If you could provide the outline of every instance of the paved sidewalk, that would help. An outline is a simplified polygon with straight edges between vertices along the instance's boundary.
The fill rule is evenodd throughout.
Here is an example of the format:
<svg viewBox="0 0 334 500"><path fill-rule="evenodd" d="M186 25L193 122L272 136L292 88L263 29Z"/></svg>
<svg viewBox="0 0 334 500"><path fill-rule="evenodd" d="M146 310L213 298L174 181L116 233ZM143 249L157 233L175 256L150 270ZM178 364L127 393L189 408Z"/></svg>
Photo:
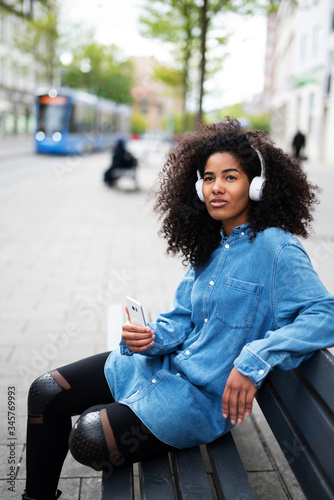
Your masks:
<svg viewBox="0 0 334 500"><path fill-rule="evenodd" d="M10 134L6 135L0 135L0 160L6 158L10 158L21 155L30 155L34 153L34 141L33 134L18 134L16 135Z"/></svg>
<svg viewBox="0 0 334 500"><path fill-rule="evenodd" d="M28 387L34 378L45 371L95 353L101 352L107 349L106 326L108 303L124 302L124 295L136 296L147 309L167 309L171 307L174 289L185 271L180 262L165 255L165 244L157 236L157 226L147 199L148 192L162 163L163 151L155 151L144 154L139 169L140 191L134 192L130 181L121 182L121 190L110 190L101 183L102 174L110 159L109 152L79 158L75 161L67 158L46 159L49 168L41 175L26 179L16 186L0 191L0 260L1 282L0 297L1 351L0 385L1 391L0 422L0 498L4 500L19 499L24 487L25 467L24 450L25 442L26 398ZM254 415L233 431L258 500L300 500L304 498L287 464L259 410L255 408ZM62 500L86 500L99 499L100 474L78 464L69 456L66 461L59 487L63 490ZM315 238L310 244L322 273L329 266L332 249L324 234L320 242ZM11 386L15 392L15 436L9 434L13 427L12 422L8 425L8 390ZM334 277L326 274L328 286L334 292Z"/></svg>

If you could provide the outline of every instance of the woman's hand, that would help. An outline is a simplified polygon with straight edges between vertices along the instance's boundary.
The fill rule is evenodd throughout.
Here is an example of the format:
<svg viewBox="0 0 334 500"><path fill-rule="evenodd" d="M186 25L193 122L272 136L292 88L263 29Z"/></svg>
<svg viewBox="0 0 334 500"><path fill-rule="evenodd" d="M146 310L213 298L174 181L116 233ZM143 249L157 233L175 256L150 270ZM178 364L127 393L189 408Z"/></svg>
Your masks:
<svg viewBox="0 0 334 500"><path fill-rule="evenodd" d="M236 423L242 423L245 416L251 415L253 400L257 390L250 378L245 376L238 372L236 368L234 367L229 375L223 395L223 416L226 420L230 415L230 420L233 426Z"/></svg>
<svg viewBox="0 0 334 500"><path fill-rule="evenodd" d="M151 328L138 326L131 323L127 307L126 308L126 312L128 316L128 322L125 323L122 328L122 337L127 347L133 352L141 352L146 350L150 348L154 343L154 339L155 337L154 332Z"/></svg>

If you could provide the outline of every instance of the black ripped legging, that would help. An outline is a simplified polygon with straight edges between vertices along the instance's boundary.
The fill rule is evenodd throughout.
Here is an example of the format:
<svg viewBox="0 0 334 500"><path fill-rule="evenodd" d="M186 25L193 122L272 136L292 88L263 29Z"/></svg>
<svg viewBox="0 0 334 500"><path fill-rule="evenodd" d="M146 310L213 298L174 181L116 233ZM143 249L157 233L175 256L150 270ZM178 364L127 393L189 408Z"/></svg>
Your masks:
<svg viewBox="0 0 334 500"><path fill-rule="evenodd" d="M129 408L114 401L104 375L104 366L109 353L105 352L62 367L37 379L30 388L28 399L27 446L26 454L27 468L26 493L29 498L40 500L54 500L64 460L70 447L72 453L79 461L96 469L112 473L113 468L128 463L133 463L172 449L171 447L158 440ZM106 437L101 424L100 409L105 409L120 455L116 459L109 455ZM81 415L72 430L71 416Z"/></svg>

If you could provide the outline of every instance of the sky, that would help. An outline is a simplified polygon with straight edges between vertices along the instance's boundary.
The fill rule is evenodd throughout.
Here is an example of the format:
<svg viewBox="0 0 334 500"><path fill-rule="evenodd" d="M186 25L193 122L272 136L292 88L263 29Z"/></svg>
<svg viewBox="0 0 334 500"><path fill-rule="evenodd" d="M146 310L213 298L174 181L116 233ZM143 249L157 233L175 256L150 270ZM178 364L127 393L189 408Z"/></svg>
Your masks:
<svg viewBox="0 0 334 500"><path fill-rule="evenodd" d="M254 95L259 93L263 90L266 31L266 19L262 16L256 16L245 18L232 14L224 17L225 28L232 34L226 49L229 56L224 60L223 68L208 85L211 94L206 98L204 105L207 111L220 108L238 102L251 100ZM96 31L96 37L99 42L106 44L115 44L120 47L127 56L148 56L153 55L162 63L172 63L170 48L158 41L144 38L140 36L138 18L140 14L142 0L98 0L94 2L84 2L80 0L63 0L62 15L64 19L81 24L85 27L94 27Z"/></svg>

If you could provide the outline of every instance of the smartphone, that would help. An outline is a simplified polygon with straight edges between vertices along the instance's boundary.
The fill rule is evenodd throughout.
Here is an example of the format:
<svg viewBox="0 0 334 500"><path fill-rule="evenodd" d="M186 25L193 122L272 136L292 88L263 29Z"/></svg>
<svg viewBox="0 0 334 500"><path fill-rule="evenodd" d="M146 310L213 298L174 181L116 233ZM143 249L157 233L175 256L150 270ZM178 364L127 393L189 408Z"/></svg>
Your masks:
<svg viewBox="0 0 334 500"><path fill-rule="evenodd" d="M138 326L146 326L146 322L144 312L142 307L140 303L137 301L129 297L125 297L126 304L128 308L131 323Z"/></svg>

